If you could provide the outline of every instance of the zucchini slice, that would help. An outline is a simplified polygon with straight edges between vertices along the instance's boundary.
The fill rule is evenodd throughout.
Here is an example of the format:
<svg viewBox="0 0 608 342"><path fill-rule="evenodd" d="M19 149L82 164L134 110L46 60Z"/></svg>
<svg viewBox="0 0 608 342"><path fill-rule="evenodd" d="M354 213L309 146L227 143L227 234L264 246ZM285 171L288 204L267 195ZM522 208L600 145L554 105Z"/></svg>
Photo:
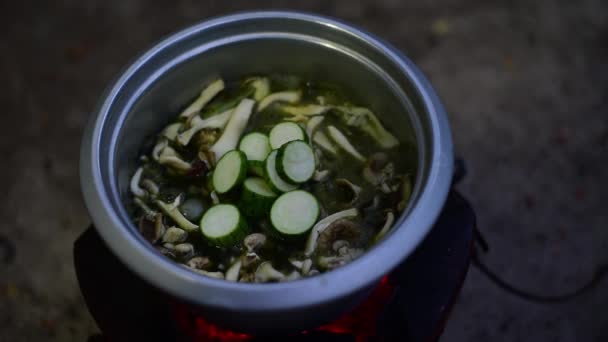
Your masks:
<svg viewBox="0 0 608 342"><path fill-rule="evenodd" d="M212 182L214 190L219 194L223 194L232 190L240 184L245 179L247 167L247 156L242 152L237 150L233 150L226 153L218 162L213 174Z"/></svg>
<svg viewBox="0 0 608 342"><path fill-rule="evenodd" d="M245 216L257 218L266 216L270 210L277 195L271 188L264 179L257 177L251 177L244 180L243 187L239 208L240 207Z"/></svg>
<svg viewBox="0 0 608 342"><path fill-rule="evenodd" d="M320 210L317 199L311 194L303 190L295 190L281 195L274 203L271 209L270 218L273 227L282 237L298 237L303 235L312 228L318 218Z"/></svg>
<svg viewBox="0 0 608 342"><path fill-rule="evenodd" d="M279 150L273 150L266 159L264 167L264 172L268 183L274 191L281 192L286 192L291 191L297 189L297 186L286 182L286 181L281 178L277 171L276 164L276 158Z"/></svg>
<svg viewBox="0 0 608 342"><path fill-rule="evenodd" d="M269 134L269 138L272 149L277 149L286 143L290 141L297 140L301 140L306 141L307 137L306 133L300 126L295 123L291 122L282 122L272 128Z"/></svg>
<svg viewBox="0 0 608 342"><path fill-rule="evenodd" d="M210 208L203 216L200 222L201 232L206 239L216 245L222 247L227 247L239 244L248 232L247 224L242 216L236 206L229 204L219 204Z"/></svg>
<svg viewBox="0 0 608 342"><path fill-rule="evenodd" d="M311 147L307 143L297 140L285 144L280 148L277 157L277 170L283 179L287 180L289 182L298 184L306 182L313 176L315 169L315 156Z"/></svg>
<svg viewBox="0 0 608 342"><path fill-rule="evenodd" d="M250 171L255 174L261 176L263 175L263 164L267 157L271 153L271 148L268 137L264 134L257 132L252 132L243 137L239 145L239 150L245 153L247 157Z"/></svg>

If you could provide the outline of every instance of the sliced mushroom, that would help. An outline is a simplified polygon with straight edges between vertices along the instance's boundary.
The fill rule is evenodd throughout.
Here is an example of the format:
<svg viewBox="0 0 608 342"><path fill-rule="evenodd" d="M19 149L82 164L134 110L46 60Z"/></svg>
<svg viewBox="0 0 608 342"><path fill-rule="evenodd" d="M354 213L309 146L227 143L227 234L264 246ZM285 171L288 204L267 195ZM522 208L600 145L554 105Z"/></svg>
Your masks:
<svg viewBox="0 0 608 342"><path fill-rule="evenodd" d="M157 212L153 210L141 199L137 197L133 200L137 206L141 208L144 213L145 216L147 220L153 221L155 216L156 216Z"/></svg>
<svg viewBox="0 0 608 342"><path fill-rule="evenodd" d="M341 240L345 240L351 242L355 242L361 236L362 228L356 223L347 219L339 219L330 224L324 231L319 234L317 249L318 252L325 255L332 254L333 246L334 242Z"/></svg>
<svg viewBox="0 0 608 342"><path fill-rule="evenodd" d="M246 80L255 90L253 96L254 100L259 101L266 97L270 92L270 82L268 78L264 77L253 77L253 78Z"/></svg>
<svg viewBox="0 0 608 342"><path fill-rule="evenodd" d="M194 114L199 113L202 108L212 99L220 92L224 89L225 85L222 79L217 79L211 83L206 87L202 90L198 98L188 106L185 110L180 113L179 117L184 118L191 118Z"/></svg>
<svg viewBox="0 0 608 342"><path fill-rule="evenodd" d="M250 118L255 101L245 98L237 106L231 116L221 136L210 149L215 154L215 158L219 160L225 153L236 148L239 140Z"/></svg>
<svg viewBox="0 0 608 342"><path fill-rule="evenodd" d="M384 128L373 112L366 108L362 107L350 107L342 106L337 108L343 114L343 119L348 125L360 128L361 130L370 135L382 148L391 148L396 146L400 143L393 135Z"/></svg>
<svg viewBox="0 0 608 342"><path fill-rule="evenodd" d="M316 144L326 151L334 155L336 155L338 151L331 141L329 139L322 131L319 131L314 133L313 140L315 144Z"/></svg>
<svg viewBox="0 0 608 342"><path fill-rule="evenodd" d="M220 202L219 198L216 192L214 191L213 190L210 194L211 200L212 200L212 204L215 205L219 204Z"/></svg>
<svg viewBox="0 0 608 342"><path fill-rule="evenodd" d="M297 91L285 91L281 92L278 92L270 94L262 99L258 104L257 111L260 112L262 111L271 104L275 102L283 102L294 103L300 101L301 97L301 92Z"/></svg>
<svg viewBox="0 0 608 342"><path fill-rule="evenodd" d="M169 125L163 130L162 135L163 136L169 140L173 141L174 140L175 140L178 135L179 131L182 127L182 123L178 122Z"/></svg>
<svg viewBox="0 0 608 342"><path fill-rule="evenodd" d="M328 170L318 171L316 170L313 175L313 180L318 182L322 182L326 180L327 180L330 175L331 172Z"/></svg>
<svg viewBox="0 0 608 342"><path fill-rule="evenodd" d="M263 246L266 241L266 237L264 234L258 233L254 233L245 237L243 241L243 244L249 253L257 250L261 247Z"/></svg>
<svg viewBox="0 0 608 342"><path fill-rule="evenodd" d="M300 270L302 274L306 275L310 270L312 265L312 260L310 259L306 259L302 261L296 260L290 260L290 262L296 269Z"/></svg>
<svg viewBox="0 0 608 342"><path fill-rule="evenodd" d="M162 237L162 241L164 242L171 243L178 243L183 242L187 239L188 235L188 234L185 230L175 227L171 227L166 230L166 231Z"/></svg>
<svg viewBox="0 0 608 342"><path fill-rule="evenodd" d="M320 124L324 119L324 116L313 116L307 123L306 128L306 132L309 138L309 140L313 140L313 136Z"/></svg>
<svg viewBox="0 0 608 342"><path fill-rule="evenodd" d="M175 252L176 256L182 259L187 259L192 257L194 253L194 247L192 244L188 243L181 243L176 245L175 246Z"/></svg>
<svg viewBox="0 0 608 342"><path fill-rule="evenodd" d="M352 206L359 198L361 191L361 187L354 184L348 180L344 178L339 178L334 181L339 190L347 192L348 201L345 203Z"/></svg>
<svg viewBox="0 0 608 342"><path fill-rule="evenodd" d="M386 183L394 177L394 164L389 161L387 153L379 152L370 156L363 170L363 177L371 184L375 186L381 186Z"/></svg>
<svg viewBox="0 0 608 342"><path fill-rule="evenodd" d="M151 153L152 158L157 161L159 161L162 151L168 146L168 142L166 138L161 138L154 147Z"/></svg>
<svg viewBox="0 0 608 342"><path fill-rule="evenodd" d="M253 273L244 273L246 274L242 274L239 280L239 282L244 282L242 283L248 282L246 283L251 283L255 281L255 274Z"/></svg>
<svg viewBox="0 0 608 342"><path fill-rule="evenodd" d="M160 190L160 189L158 185L156 183L149 179L145 179L141 181L141 185L152 195L157 196Z"/></svg>
<svg viewBox="0 0 608 342"><path fill-rule="evenodd" d="M139 230L142 234L145 239L152 243L157 242L165 233L165 228L162 222L162 214L155 214L154 221L149 220L145 216L140 219L139 226Z"/></svg>
<svg viewBox="0 0 608 342"><path fill-rule="evenodd" d="M261 261L261 259L256 253L252 252L251 252L241 256L240 260L241 260L242 267L246 269L251 268L256 265Z"/></svg>
<svg viewBox="0 0 608 342"><path fill-rule="evenodd" d="M348 248L343 248L344 252L339 255L335 256L322 256L317 259L317 264L322 268L327 270L331 270L344 265L350 262L358 257L363 254L364 251L362 249Z"/></svg>
<svg viewBox="0 0 608 342"><path fill-rule="evenodd" d="M171 245L172 248L168 248L163 245L164 246L156 246L157 250L162 254L165 256L172 258L175 258L174 247Z"/></svg>
<svg viewBox="0 0 608 342"><path fill-rule="evenodd" d="M382 228L378 233L374 239L376 242L380 240L391 228L394 222L395 218L395 217L392 211L388 211L386 215L386 220Z"/></svg>
<svg viewBox="0 0 608 342"><path fill-rule="evenodd" d="M308 104L306 105L281 105L280 110L293 116L288 120L295 121L308 121L310 117L314 116L318 116L323 114L332 107L313 104Z"/></svg>
<svg viewBox="0 0 608 342"><path fill-rule="evenodd" d="M329 136L345 151L356 159L362 162L365 162L365 157L353 146L345 135L339 130L333 126L328 126L327 129Z"/></svg>
<svg viewBox="0 0 608 342"><path fill-rule="evenodd" d="M162 151L159 156L158 160L160 164L166 165L174 168L181 171L186 171L191 168L191 164L181 158L177 152L170 146L166 146Z"/></svg>
<svg viewBox="0 0 608 342"><path fill-rule="evenodd" d="M178 207L181 202L181 196L177 196L175 201L171 204L166 203L159 200L156 201L157 206L168 216L174 221L183 229L187 231L193 231L199 228L194 224L185 218L182 213L178 209Z"/></svg>
<svg viewBox="0 0 608 342"><path fill-rule="evenodd" d="M274 268L270 262L267 261L260 264L257 268L255 274L255 282L261 282L276 281L284 279L285 275L279 271Z"/></svg>
<svg viewBox="0 0 608 342"><path fill-rule="evenodd" d="M349 247L350 245L350 243L348 241L344 240L335 240L332 245L332 250L335 252L340 252L338 251L345 247Z"/></svg>
<svg viewBox="0 0 608 342"><path fill-rule="evenodd" d="M314 276L320 274L320 273L321 272L316 269L311 269L307 274L307 276Z"/></svg>
<svg viewBox="0 0 608 342"><path fill-rule="evenodd" d="M215 129L224 129L234 111L234 107L205 119L200 118L200 116L194 116L190 122L190 128L181 133L177 137L177 141L180 145L184 146L188 145L191 139L201 130L204 136L207 139L212 137L207 135L208 132L215 132ZM217 138L214 133L213 140L215 141Z"/></svg>
<svg viewBox="0 0 608 342"><path fill-rule="evenodd" d="M212 263L210 259L207 257L201 256L196 257L192 258L188 261L187 265L191 268L202 270L207 270L211 267Z"/></svg>
<svg viewBox="0 0 608 342"><path fill-rule="evenodd" d="M354 217L358 215L358 211L355 207L347 210L340 211L326 217L315 224L312 229L307 242L304 253L307 256L311 256L315 250L317 246L317 242L321 233L331 224L335 221L341 219L350 217Z"/></svg>
<svg viewBox="0 0 608 342"><path fill-rule="evenodd" d="M136 171L131 179L130 184L130 189L133 194L137 197L144 197L147 195L146 194L145 190L141 188L139 184L140 182L143 171L143 167L139 167Z"/></svg>
<svg viewBox="0 0 608 342"><path fill-rule="evenodd" d="M226 280L231 281L238 281L239 275L241 268L242 264L240 260L235 261L226 272L225 277Z"/></svg>

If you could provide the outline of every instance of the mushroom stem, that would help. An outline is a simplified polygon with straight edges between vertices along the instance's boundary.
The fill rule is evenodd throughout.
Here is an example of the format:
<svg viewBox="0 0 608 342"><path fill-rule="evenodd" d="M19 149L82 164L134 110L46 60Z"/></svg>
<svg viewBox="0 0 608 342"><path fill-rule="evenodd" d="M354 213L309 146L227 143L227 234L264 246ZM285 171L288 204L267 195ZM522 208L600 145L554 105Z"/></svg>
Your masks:
<svg viewBox="0 0 608 342"><path fill-rule="evenodd" d="M179 116L181 118L189 118L200 111L204 106L220 92L224 89L225 85L222 79L217 79L211 83L206 87L202 90L198 98L187 107Z"/></svg>
<svg viewBox="0 0 608 342"><path fill-rule="evenodd" d="M392 226L394 222L395 217L392 211L388 211L386 215L386 219L385 223L374 239L375 242L379 241L390 229Z"/></svg>
<svg viewBox="0 0 608 342"><path fill-rule="evenodd" d="M215 128L224 129L230 118L235 108L232 108L220 113L212 116L206 119L202 119L198 116L196 116L192 119L190 124L190 128L183 132L178 135L177 138L178 143L184 146L188 145L193 136L198 132L205 128Z"/></svg>
<svg viewBox="0 0 608 342"><path fill-rule="evenodd" d="M183 160L173 148L169 146L165 146L159 156L158 160L160 164L167 165L175 168L182 171L186 171L191 168L191 164Z"/></svg>
<svg viewBox="0 0 608 342"><path fill-rule="evenodd" d="M258 282L263 282L281 280L285 278L285 275L274 268L270 262L267 261L260 264L256 270L255 275L255 280Z"/></svg>
<svg viewBox="0 0 608 342"><path fill-rule="evenodd" d="M282 92L278 92L270 94L263 98L259 103L257 109L258 113L262 111L271 104L278 101L292 103L298 102L301 97L301 92L297 91L284 91Z"/></svg>
<svg viewBox="0 0 608 342"><path fill-rule="evenodd" d="M242 264L240 260L237 260L234 264L230 266L230 268L226 271L225 278L226 280L231 281L238 281L240 269Z"/></svg>
<svg viewBox="0 0 608 342"><path fill-rule="evenodd" d="M134 174L130 182L130 189L133 194L138 197L145 197L146 193L139 185L143 171L143 167L139 167Z"/></svg>
<svg viewBox="0 0 608 342"><path fill-rule="evenodd" d="M226 152L235 149L252 113L253 106L255 103L253 100L244 98L237 106L231 116L221 136L216 143L212 146L210 150L215 153L215 156L218 161Z"/></svg>
<svg viewBox="0 0 608 342"><path fill-rule="evenodd" d="M159 200L155 202L160 209L168 216L172 219L183 229L187 231L193 231L199 228L198 226L192 223L184 217L182 213L177 208L179 204L180 197L178 197L174 203L168 204Z"/></svg>
<svg viewBox="0 0 608 342"><path fill-rule="evenodd" d="M365 157L360 153L356 149L350 142L344 134L334 126L328 126L327 130L331 138L344 150L352 156L361 162L365 162Z"/></svg>

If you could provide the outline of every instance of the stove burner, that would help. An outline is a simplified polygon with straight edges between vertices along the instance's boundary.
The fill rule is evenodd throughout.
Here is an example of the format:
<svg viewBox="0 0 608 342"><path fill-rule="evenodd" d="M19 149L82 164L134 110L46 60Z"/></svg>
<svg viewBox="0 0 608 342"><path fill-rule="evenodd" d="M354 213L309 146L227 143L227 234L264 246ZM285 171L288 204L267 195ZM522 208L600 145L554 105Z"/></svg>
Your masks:
<svg viewBox="0 0 608 342"><path fill-rule="evenodd" d="M452 191L440 216L433 229L413 254L394 271L384 278L368 299L351 312L330 323L309 331L282 337L256 337L223 329L192 313L188 306L149 285L127 269L106 247L94 229L90 228L81 235L74 245L74 260L80 287L88 307L103 334L104 341L224 341L229 342L275 340L279 338L287 338L291 341L437 341L465 278L471 258L475 217L469 204L457 191Z"/></svg>

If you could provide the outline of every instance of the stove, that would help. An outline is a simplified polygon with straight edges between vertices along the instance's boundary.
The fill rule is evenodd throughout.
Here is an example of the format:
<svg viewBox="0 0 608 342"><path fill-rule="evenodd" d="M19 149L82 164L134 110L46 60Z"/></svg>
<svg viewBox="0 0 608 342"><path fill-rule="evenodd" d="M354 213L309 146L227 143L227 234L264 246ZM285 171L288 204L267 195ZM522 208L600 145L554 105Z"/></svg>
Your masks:
<svg viewBox="0 0 608 342"><path fill-rule="evenodd" d="M436 224L423 242L410 257L390 274L384 277L369 297L355 309L334 321L320 327L286 336L253 336L223 329L196 315L188 305L151 286L129 270L110 251L91 226L74 242L74 261L80 288L88 308L101 331L101 335L92 336L90 341L211 341L226 342L279 340L302 341L413 341L438 341L466 276L472 256L475 224L475 216L472 208L466 199L453 189Z"/></svg>

